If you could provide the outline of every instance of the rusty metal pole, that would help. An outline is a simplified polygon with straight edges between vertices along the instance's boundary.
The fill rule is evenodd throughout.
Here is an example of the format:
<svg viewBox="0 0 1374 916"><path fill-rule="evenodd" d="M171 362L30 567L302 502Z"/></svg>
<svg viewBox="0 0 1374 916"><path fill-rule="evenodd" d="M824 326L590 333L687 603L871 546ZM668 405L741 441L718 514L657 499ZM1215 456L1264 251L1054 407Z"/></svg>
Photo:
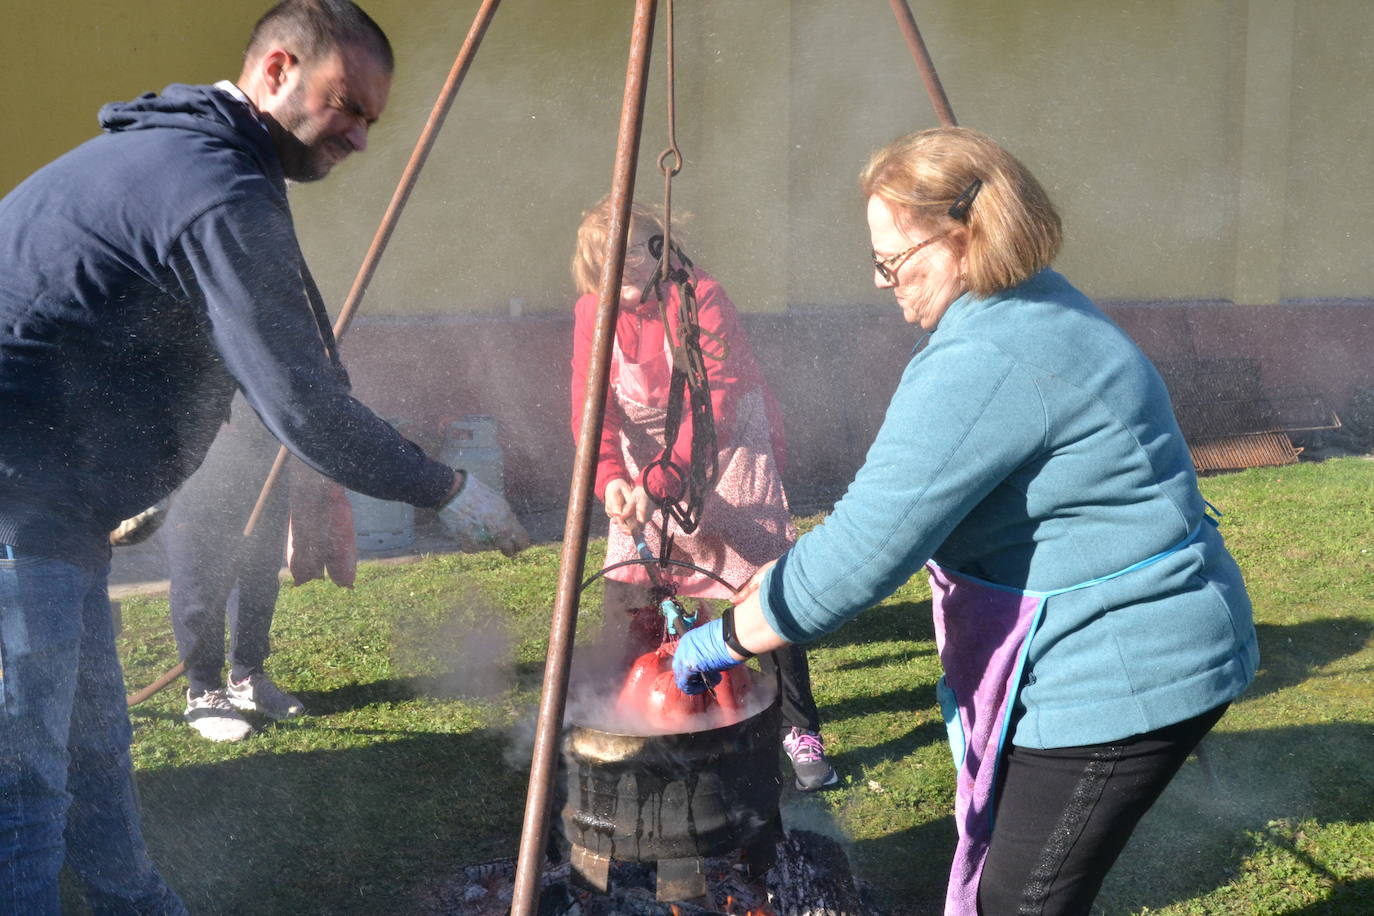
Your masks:
<svg viewBox="0 0 1374 916"><path fill-rule="evenodd" d="M367 253L336 319L333 330L336 341L344 335L362 301L392 234L480 44L501 0L484 0L477 13L414 149ZM284 471L288 455L286 446L280 446L243 531L241 542L250 537L273 489ZM182 660L144 688L126 697L126 706L131 708L165 688L184 673L186 665Z"/></svg>
<svg viewBox="0 0 1374 916"><path fill-rule="evenodd" d="M362 301L424 165L438 137L441 128L501 0L483 0L400 179L352 285L336 318L332 329L337 342L346 333ZM283 445L279 450L244 531L244 539L249 536L266 503L271 490L284 470L288 451Z"/></svg>
<svg viewBox="0 0 1374 916"><path fill-rule="evenodd" d="M937 117L941 125L947 127L957 126L957 122L926 46L922 38L907 0L890 0L891 6L911 52Z"/></svg>
<svg viewBox="0 0 1374 916"><path fill-rule="evenodd" d="M609 244L599 281L598 305L582 413L583 420L577 441L562 550L558 583L532 757L530 778L520 843L511 912L512 916L532 916L537 910L541 872L550 829L552 789L556 778L581 581L583 576L598 447L602 425L633 196L657 0L636 0L612 182Z"/></svg>
<svg viewBox="0 0 1374 916"><path fill-rule="evenodd" d="M426 160L499 4L501 0L484 0L477 13L395 191L367 254L335 322L334 333L337 338L346 331L362 299Z"/></svg>

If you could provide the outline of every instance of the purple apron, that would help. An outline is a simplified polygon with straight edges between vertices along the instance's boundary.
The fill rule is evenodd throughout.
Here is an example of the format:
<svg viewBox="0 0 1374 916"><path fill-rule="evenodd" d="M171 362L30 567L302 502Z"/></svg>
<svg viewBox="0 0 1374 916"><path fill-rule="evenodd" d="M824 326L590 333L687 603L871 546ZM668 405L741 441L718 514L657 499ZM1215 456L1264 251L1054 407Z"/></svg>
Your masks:
<svg viewBox="0 0 1374 916"><path fill-rule="evenodd" d="M977 916L977 890L992 833L997 772L1030 645L1050 597L1086 588L1143 568L1191 544L1202 532L1201 522L1184 540L1164 551L1114 573L1052 591L1019 590L946 569L931 561L928 565L932 592L936 644L945 673L936 686L957 772L955 810L958 838L947 891L944 916ZM1216 526L1210 515L1203 519Z"/></svg>

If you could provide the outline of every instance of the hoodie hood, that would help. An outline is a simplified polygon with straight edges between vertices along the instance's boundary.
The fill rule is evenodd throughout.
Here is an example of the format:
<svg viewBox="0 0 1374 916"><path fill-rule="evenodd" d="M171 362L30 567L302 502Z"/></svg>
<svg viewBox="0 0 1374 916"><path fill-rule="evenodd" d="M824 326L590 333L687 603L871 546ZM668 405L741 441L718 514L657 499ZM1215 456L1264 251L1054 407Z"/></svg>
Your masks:
<svg viewBox="0 0 1374 916"><path fill-rule="evenodd" d="M191 130L215 136L251 154L274 183L284 190L285 180L276 151L266 127L252 108L225 92L208 85L190 85L175 83L166 87L161 94L148 92L131 101L108 103L101 108L98 115L100 127L110 133L160 128Z"/></svg>

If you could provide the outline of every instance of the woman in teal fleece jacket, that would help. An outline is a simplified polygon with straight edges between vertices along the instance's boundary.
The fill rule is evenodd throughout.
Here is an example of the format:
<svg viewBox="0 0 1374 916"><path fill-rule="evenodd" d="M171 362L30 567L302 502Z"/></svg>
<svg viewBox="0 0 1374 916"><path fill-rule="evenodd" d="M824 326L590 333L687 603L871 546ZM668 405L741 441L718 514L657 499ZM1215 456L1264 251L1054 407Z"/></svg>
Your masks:
<svg viewBox="0 0 1374 916"><path fill-rule="evenodd" d="M938 647L946 672L938 688L959 773L955 815L960 834L946 902L946 913L1085 913L1133 828L1204 734L1253 678L1259 659L1248 596L1199 490L1187 448L1158 374L1125 333L1048 265L1060 245L1060 220L1034 176L989 138L965 128L938 128L903 137L877 153L861 176L874 252L875 283L893 291L905 318L927 332L926 346L912 356L862 468L831 516L743 589L732 614L688 634L676 656L679 684L698 691L703 678L752 654L829 633L891 593L924 565L930 570Z"/></svg>

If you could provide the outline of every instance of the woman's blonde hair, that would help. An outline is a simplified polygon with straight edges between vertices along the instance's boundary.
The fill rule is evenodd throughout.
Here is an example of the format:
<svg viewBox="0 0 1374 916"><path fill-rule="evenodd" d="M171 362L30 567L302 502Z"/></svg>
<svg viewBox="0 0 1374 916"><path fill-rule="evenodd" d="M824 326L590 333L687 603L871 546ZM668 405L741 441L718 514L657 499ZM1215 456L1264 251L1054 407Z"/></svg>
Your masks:
<svg viewBox="0 0 1374 916"><path fill-rule="evenodd" d="M572 277L579 295L596 292L608 247L611 218L611 202L608 194L591 208L583 213L577 234L576 246L571 262ZM661 216L652 209L638 203L631 203L630 224L627 240L633 238L636 228L642 229L652 234L664 234L664 225Z"/></svg>
<svg viewBox="0 0 1374 916"><path fill-rule="evenodd" d="M890 207L901 229L942 232L962 225L969 232L964 275L970 291L985 296L1019 284L1051 263L1063 239L1060 218L1041 185L1020 162L988 136L967 128L943 127L916 132L897 139L875 153L860 175L860 187L866 200L875 195Z"/></svg>

